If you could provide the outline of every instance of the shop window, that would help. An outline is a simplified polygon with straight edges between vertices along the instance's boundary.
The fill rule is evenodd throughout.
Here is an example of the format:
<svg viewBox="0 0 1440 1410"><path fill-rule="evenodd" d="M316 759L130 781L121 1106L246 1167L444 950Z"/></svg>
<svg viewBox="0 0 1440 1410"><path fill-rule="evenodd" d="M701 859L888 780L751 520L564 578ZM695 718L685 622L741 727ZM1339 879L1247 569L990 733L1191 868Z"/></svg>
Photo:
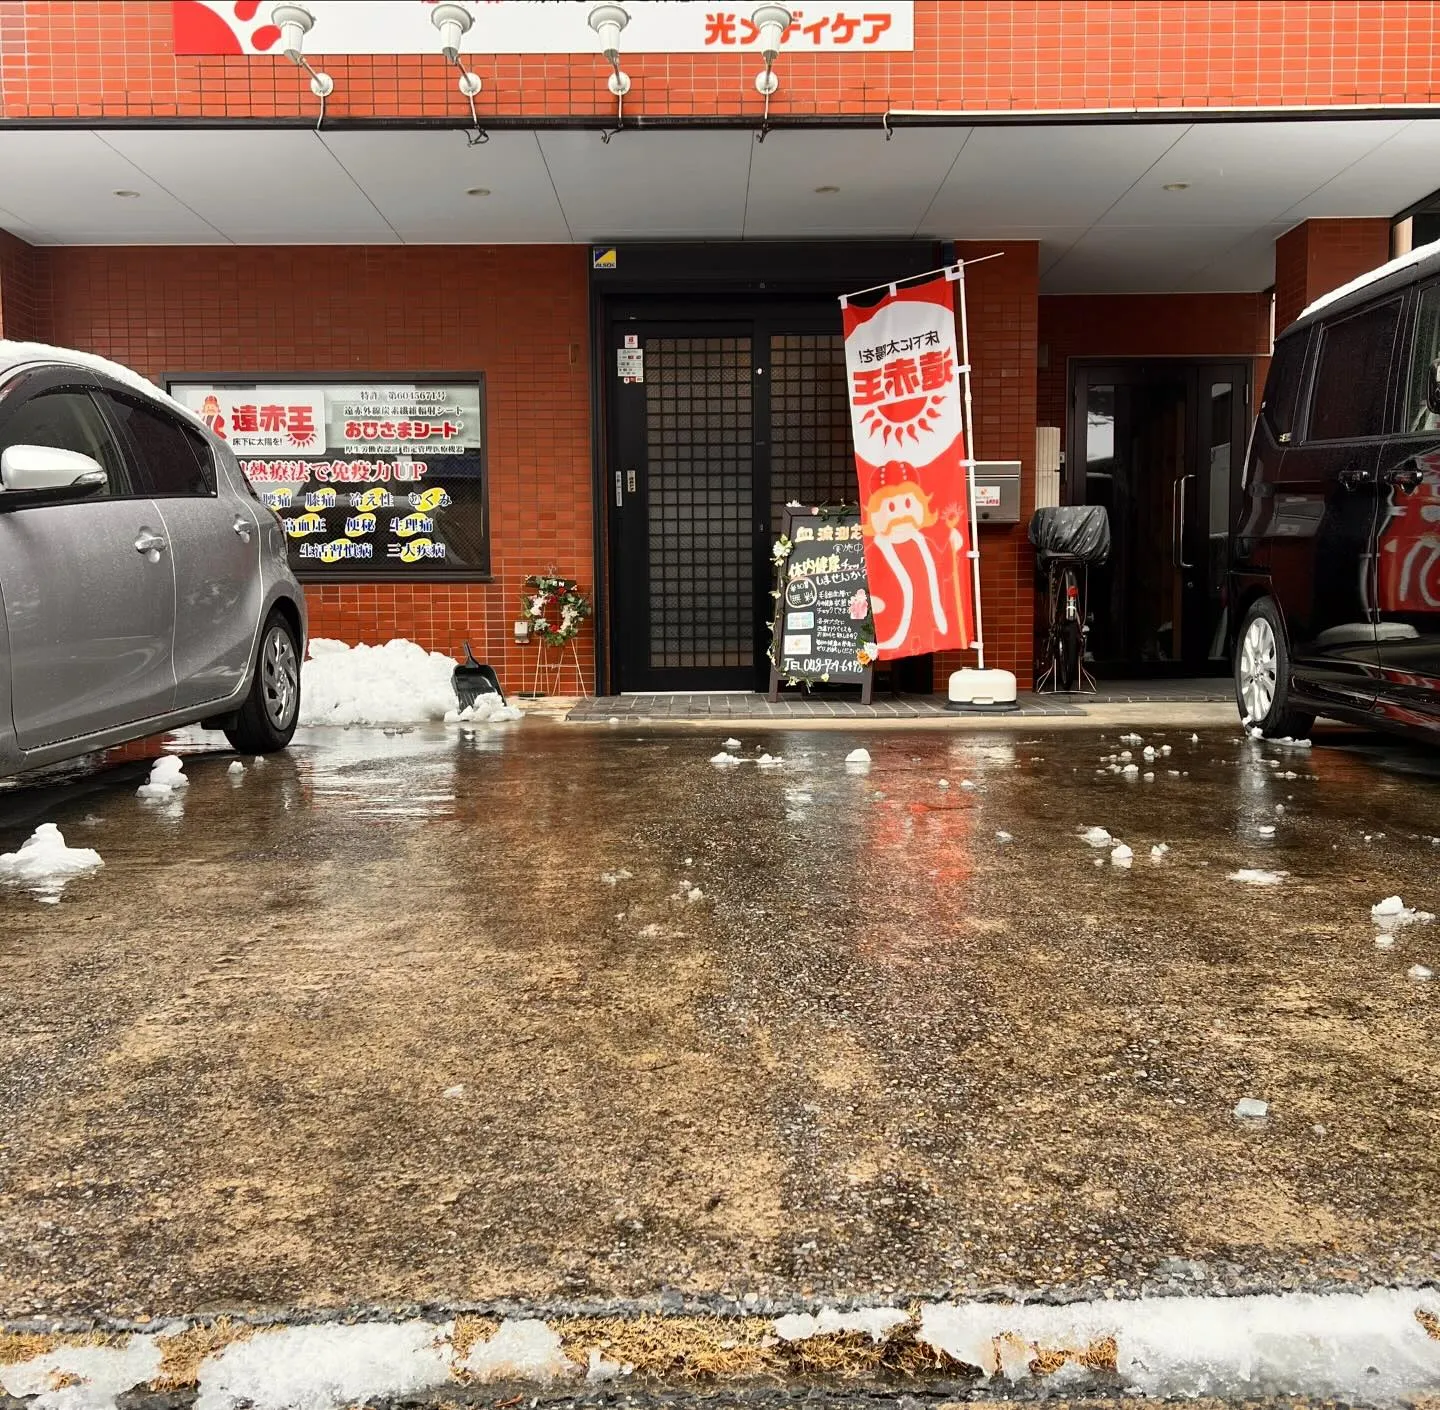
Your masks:
<svg viewBox="0 0 1440 1410"><path fill-rule="evenodd" d="M1311 401L1308 438L1314 440L1338 440L1377 436L1386 432L1385 405L1389 372L1402 301L1397 298L1323 328Z"/></svg>

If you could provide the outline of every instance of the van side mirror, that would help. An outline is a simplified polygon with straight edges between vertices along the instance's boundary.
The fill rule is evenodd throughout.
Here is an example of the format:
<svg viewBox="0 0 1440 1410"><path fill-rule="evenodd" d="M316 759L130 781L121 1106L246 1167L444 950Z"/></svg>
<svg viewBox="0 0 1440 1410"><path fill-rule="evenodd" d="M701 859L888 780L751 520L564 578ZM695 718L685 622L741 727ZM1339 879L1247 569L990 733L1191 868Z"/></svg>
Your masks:
<svg viewBox="0 0 1440 1410"><path fill-rule="evenodd" d="M105 490L107 483L106 472L97 460L84 454L55 447L20 444L7 447L0 455L0 508L6 507L7 500L14 505L40 498L51 499L77 498Z"/></svg>
<svg viewBox="0 0 1440 1410"><path fill-rule="evenodd" d="M1430 365L1426 393L1427 408L1432 413L1440 416L1440 358Z"/></svg>

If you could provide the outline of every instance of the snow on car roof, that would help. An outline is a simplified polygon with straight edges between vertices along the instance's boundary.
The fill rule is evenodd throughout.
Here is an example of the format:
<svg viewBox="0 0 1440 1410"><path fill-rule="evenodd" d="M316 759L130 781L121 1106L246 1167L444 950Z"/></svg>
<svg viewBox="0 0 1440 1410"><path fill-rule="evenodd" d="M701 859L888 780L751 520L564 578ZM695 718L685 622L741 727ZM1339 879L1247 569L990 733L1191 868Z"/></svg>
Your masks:
<svg viewBox="0 0 1440 1410"><path fill-rule="evenodd" d="M124 365L91 353L35 342L16 341L0 339L0 368L17 367L32 363L62 363L102 373L164 404L209 434L209 429L197 414L152 382Z"/></svg>
<svg viewBox="0 0 1440 1410"><path fill-rule="evenodd" d="M1321 296L1306 307L1299 316L1303 318L1393 274L1440 254L1440 241L1435 241L1415 248L1405 254L1361 275L1336 289Z"/></svg>

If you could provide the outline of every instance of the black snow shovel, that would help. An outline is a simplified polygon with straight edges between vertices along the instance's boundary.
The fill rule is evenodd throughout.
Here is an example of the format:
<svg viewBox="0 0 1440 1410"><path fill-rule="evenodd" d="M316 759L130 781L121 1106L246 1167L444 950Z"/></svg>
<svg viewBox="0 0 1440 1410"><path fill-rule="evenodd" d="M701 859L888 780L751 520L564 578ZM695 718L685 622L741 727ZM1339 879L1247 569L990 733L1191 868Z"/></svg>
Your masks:
<svg viewBox="0 0 1440 1410"><path fill-rule="evenodd" d="M464 644L465 661L455 667L452 677L452 682L460 710L472 707L481 695L494 694L499 696L503 705L508 703L499 682L497 674L491 666L476 661L470 644L467 640Z"/></svg>

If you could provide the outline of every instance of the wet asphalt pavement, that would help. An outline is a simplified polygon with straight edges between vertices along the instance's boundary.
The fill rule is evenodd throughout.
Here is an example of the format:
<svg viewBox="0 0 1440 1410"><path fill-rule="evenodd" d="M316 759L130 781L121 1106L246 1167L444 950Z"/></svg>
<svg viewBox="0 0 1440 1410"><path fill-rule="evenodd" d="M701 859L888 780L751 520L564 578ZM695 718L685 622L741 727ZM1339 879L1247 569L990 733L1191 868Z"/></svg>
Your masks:
<svg viewBox="0 0 1440 1410"><path fill-rule="evenodd" d="M8 887L0 895L0 1315L135 1316L424 1304L727 1306L1005 1292L1067 1297L1414 1282L1440 1277L1440 982L1407 978L1416 962L1440 971L1440 922L1401 929L1391 950L1376 948L1370 905L1388 895L1440 912L1440 755L1335 732L1307 752L1249 743L1234 730L1139 732L1173 753L1147 766L1114 729L982 734L738 731L746 757L767 749L784 764L720 769L707 762L726 733L563 727L532 720L486 731L309 731L289 752L232 778L224 753L189 756L190 788L173 803L137 799L144 765L85 766L0 791L0 850L49 820L106 862L49 906ZM1075 835L1101 825L1135 850L1127 872ZM1129 747L1154 781L1113 775L1101 759ZM1272 1104L1264 1123L1239 1123L1231 1108L1247 1095ZM1287 873L1266 888L1228 880L1240 867ZM842 762L862 742L874 757L867 772Z"/></svg>

